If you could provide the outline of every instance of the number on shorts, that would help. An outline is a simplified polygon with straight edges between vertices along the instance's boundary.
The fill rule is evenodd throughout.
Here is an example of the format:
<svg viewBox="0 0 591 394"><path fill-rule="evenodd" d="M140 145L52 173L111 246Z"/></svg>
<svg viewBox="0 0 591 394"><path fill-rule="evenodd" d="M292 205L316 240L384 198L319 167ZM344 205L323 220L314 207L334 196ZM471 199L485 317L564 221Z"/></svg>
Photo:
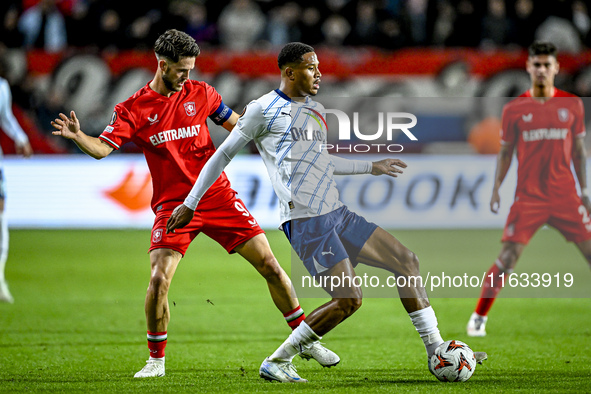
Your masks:
<svg viewBox="0 0 591 394"><path fill-rule="evenodd" d="M242 212L242 215L245 216L250 216L250 214L248 211L240 202L236 201L235 204L234 203L236 209L240 212Z"/></svg>
<svg viewBox="0 0 591 394"><path fill-rule="evenodd" d="M237 200L234 205L237 210L242 213L242 215L247 217L251 216L247 209L239 202ZM250 224L252 225L250 226L255 226L258 224L257 223L256 219L253 218L247 222Z"/></svg>

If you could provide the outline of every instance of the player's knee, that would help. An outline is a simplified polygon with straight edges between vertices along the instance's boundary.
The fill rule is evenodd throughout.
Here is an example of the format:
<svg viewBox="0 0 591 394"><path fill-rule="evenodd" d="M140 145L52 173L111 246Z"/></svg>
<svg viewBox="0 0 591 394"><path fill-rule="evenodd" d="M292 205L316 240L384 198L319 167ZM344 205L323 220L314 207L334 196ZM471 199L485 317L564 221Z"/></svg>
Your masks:
<svg viewBox="0 0 591 394"><path fill-rule="evenodd" d="M149 287L149 291L153 293L155 297L159 297L167 294L170 286L171 278L168 278L164 272L160 271L155 271L151 277Z"/></svg>
<svg viewBox="0 0 591 394"><path fill-rule="evenodd" d="M362 298L360 297L358 298L341 298L337 299L338 307L343 311L346 316L349 316L356 312L361 306L362 304Z"/></svg>
<svg viewBox="0 0 591 394"><path fill-rule="evenodd" d="M497 264L501 270L505 272L513 269L516 264L518 258L518 254L515 250L511 249L504 249L498 259Z"/></svg>
<svg viewBox="0 0 591 394"><path fill-rule="evenodd" d="M402 262L406 272L405 273L409 275L419 275L420 273L419 264L419 260L416 254L410 250L406 250L402 257Z"/></svg>

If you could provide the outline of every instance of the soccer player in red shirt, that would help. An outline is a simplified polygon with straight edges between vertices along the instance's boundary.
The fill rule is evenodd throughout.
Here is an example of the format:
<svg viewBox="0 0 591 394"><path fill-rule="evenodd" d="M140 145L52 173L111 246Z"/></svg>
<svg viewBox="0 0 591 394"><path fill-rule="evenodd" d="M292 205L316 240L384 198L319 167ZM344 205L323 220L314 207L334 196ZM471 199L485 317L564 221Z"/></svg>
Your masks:
<svg viewBox="0 0 591 394"><path fill-rule="evenodd" d="M499 189L510 166L515 149L518 162L518 177L514 203L507 219L502 238L502 249L497 259L488 272L487 277L482 289L481 296L467 326L467 333L471 336L484 336L488 313L503 284L503 276L510 274L514 268L520 255L531 238L540 226L548 224L560 231L567 240L575 244L591 265L591 222L589 215L591 208L586 179L586 155L583 138L585 134L583 100L554 86L554 79L559 70L556 47L552 43L536 42L529 47L529 55L526 65L532 84L529 90L506 105L503 109L501 134L502 146L498 156L495 179L490 206L492 212L497 213L500 202ZM572 160L582 194L578 197L575 180L570 170Z"/></svg>
<svg viewBox="0 0 591 394"><path fill-rule="evenodd" d="M183 202L196 180L205 163L215 152L206 121L207 117L231 131L240 116L224 104L221 97L214 88L203 82L190 80L189 74L200 51L194 40L185 33L172 29L157 38L154 48L158 63L154 79L127 100L117 105L109 124L98 138L89 136L81 131L79 122L73 110L69 116L62 114L53 122L54 134L74 141L83 152L96 159L104 158L114 150L131 141L141 148L145 156L153 181L152 209L156 216L151 235L150 257L151 275L145 302L145 309L150 357L146 365L135 377L152 377L165 375L164 356L170 312L167 296L171 280L180 261L192 240L202 232L216 241L230 253L237 252L252 264L266 280L275 305L283 314L291 328L295 329L304 319L305 315L296 298L292 298L290 279L275 259L263 231L231 188L226 175L222 174L204 197L190 224L181 230L166 233L166 223L174 208ZM320 345L303 354L303 358L314 358L323 366L335 365L340 361L336 354Z"/></svg>

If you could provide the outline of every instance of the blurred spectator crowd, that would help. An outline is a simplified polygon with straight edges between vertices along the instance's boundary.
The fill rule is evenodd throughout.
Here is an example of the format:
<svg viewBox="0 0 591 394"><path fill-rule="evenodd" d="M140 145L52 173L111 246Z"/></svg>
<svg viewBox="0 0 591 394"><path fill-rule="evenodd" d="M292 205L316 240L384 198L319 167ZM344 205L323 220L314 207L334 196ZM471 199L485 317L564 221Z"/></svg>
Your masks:
<svg viewBox="0 0 591 394"><path fill-rule="evenodd" d="M42 48L48 51L60 51L67 47L94 48L101 50L137 49L150 48L158 35L169 28L176 28L192 35L201 46L214 46L238 51L279 46L291 41L299 41L318 46L368 46L393 51L403 47L428 46L499 48L526 47L536 38L553 40L562 51L577 52L591 45L591 20L589 12L591 0L401 0L312 0L289 1L261 0L233 0L229 2L208 0L145 0L132 2L117 0L3 0L0 4L0 43L9 48Z"/></svg>
<svg viewBox="0 0 591 394"><path fill-rule="evenodd" d="M149 0L133 1L111 0L0 0L0 77L7 77L12 86L13 102L22 115L19 119L31 119L25 127L30 136L35 128L39 129L40 141L48 145L46 152L80 151L73 144L48 137L49 122L66 109L63 90L48 88L48 83L40 84L24 72L20 78L8 78L4 54L6 49L16 49L20 53L33 49L66 54L91 52L117 56L119 50L150 50L157 37L169 28L176 28L190 34L202 48L234 51L273 51L290 41L302 41L318 48L367 47L386 52L404 48L432 48L465 47L485 50L523 50L536 39L553 41L562 52L579 53L591 47L591 0L309 0L289 1L267 0ZM15 63L11 69L26 69L26 64ZM591 77L578 79L587 82Z"/></svg>

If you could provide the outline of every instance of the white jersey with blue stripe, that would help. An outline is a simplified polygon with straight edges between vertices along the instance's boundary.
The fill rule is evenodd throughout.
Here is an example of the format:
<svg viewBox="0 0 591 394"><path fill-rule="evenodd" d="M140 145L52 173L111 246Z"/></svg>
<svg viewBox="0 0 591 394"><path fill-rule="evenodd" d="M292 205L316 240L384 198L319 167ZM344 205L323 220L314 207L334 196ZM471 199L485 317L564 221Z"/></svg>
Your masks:
<svg viewBox="0 0 591 394"><path fill-rule="evenodd" d="M248 140L254 140L265 164L275 191L280 201L282 223L292 219L312 217L329 213L342 206L333 176L335 167L326 149L327 131L323 106L309 98L304 102L294 101L277 89L249 103L232 132L236 132Z"/></svg>

